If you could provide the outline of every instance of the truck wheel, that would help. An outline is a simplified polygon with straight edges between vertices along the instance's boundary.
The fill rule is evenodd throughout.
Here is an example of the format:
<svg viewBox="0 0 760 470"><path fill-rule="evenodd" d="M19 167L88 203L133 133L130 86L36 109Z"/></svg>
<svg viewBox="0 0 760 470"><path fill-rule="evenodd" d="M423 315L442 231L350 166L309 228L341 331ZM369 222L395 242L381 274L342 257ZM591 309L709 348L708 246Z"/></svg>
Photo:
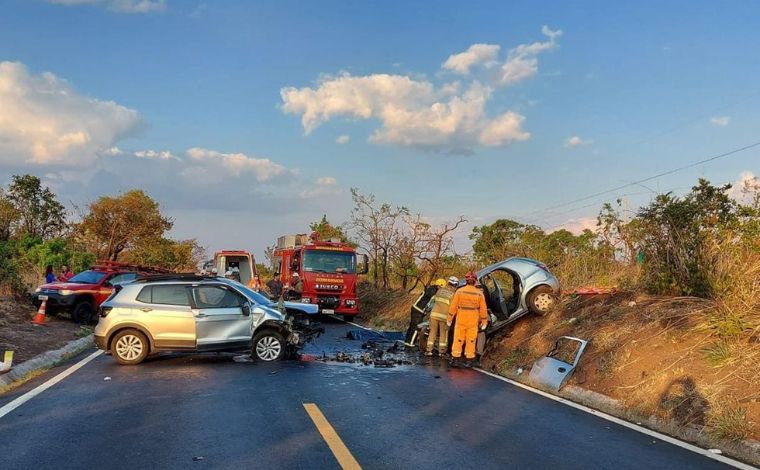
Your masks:
<svg viewBox="0 0 760 470"><path fill-rule="evenodd" d="M280 360L285 356L286 350L285 338L278 332L274 330L270 329L258 332L254 335L252 343L252 356L256 361L270 362Z"/></svg>
<svg viewBox="0 0 760 470"><path fill-rule="evenodd" d="M535 288L529 293L527 301L528 301L528 305L531 311L540 316L544 316L555 305L557 300L551 288L545 285L542 285Z"/></svg>
<svg viewBox="0 0 760 470"><path fill-rule="evenodd" d="M149 344L147 338L140 332L134 329L128 329L118 332L111 342L111 351L113 356L119 364L126 365L135 365L140 363L146 358L149 352Z"/></svg>
<svg viewBox="0 0 760 470"><path fill-rule="evenodd" d="M84 301L77 304L74 308L71 315L73 320L78 324L87 324L91 322L95 314L95 311L91 303L87 301Z"/></svg>

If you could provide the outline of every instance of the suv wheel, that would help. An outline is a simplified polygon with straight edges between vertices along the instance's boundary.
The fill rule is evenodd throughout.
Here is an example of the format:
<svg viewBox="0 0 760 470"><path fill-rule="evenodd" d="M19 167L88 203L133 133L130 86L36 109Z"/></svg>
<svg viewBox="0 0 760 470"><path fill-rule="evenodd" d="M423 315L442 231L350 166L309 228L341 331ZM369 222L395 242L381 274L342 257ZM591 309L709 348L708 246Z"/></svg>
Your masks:
<svg viewBox="0 0 760 470"><path fill-rule="evenodd" d="M138 331L133 329L129 329L118 332L111 342L111 350L112 354L118 363L124 365L136 365L143 361L147 356L149 352L149 344L145 335Z"/></svg>
<svg viewBox="0 0 760 470"><path fill-rule="evenodd" d="M286 346L284 337L278 332L274 330L264 330L255 334L252 343L252 354L253 358L260 361L269 362L279 360L283 358L286 352Z"/></svg>
<svg viewBox="0 0 760 470"><path fill-rule="evenodd" d="M545 285L541 285L532 290L529 294L528 299L528 305L531 311L540 316L546 315L551 308L555 305L557 300L551 288Z"/></svg>
<svg viewBox="0 0 760 470"><path fill-rule="evenodd" d="M84 301L77 304L74 308L72 312L72 318L76 323L81 324L86 324L91 323L95 315L95 311L92 304L88 301Z"/></svg>

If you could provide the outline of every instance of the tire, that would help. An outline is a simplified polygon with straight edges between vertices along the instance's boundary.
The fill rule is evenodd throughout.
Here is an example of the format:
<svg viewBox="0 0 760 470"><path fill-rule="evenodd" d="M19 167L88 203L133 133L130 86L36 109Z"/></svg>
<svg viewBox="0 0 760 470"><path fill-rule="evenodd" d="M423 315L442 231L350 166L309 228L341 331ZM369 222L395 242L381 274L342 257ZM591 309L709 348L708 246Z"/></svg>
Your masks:
<svg viewBox="0 0 760 470"><path fill-rule="evenodd" d="M93 318L95 315L95 310L92 304L88 301L84 301L75 305L74 309L73 309L71 314L72 320L78 324L82 325L92 323Z"/></svg>
<svg viewBox="0 0 760 470"><path fill-rule="evenodd" d="M542 285L533 289L528 295L527 301L529 309L534 313L540 316L544 316L556 305L557 301L556 295L555 295L550 287L546 285Z"/></svg>
<svg viewBox="0 0 760 470"><path fill-rule="evenodd" d="M255 334L252 341L252 346L251 355L254 360L264 362L272 362L280 360L285 356L287 348L283 335L276 331L271 329L266 329Z"/></svg>
<svg viewBox="0 0 760 470"><path fill-rule="evenodd" d="M136 365L143 361L149 354L150 345L145 335L139 331L134 329L126 329L117 333L112 339L110 348L112 355L120 365Z"/></svg>

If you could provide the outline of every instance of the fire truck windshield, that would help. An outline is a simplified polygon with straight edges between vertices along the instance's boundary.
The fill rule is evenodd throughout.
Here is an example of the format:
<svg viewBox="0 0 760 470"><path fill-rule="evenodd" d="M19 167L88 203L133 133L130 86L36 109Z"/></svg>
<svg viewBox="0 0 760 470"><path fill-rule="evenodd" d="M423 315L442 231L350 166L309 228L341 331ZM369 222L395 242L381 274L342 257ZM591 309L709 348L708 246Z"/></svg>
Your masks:
<svg viewBox="0 0 760 470"><path fill-rule="evenodd" d="M322 250L308 250L304 252L303 267L304 271L309 272L340 273L348 273L352 274L356 272L356 257L354 253Z"/></svg>

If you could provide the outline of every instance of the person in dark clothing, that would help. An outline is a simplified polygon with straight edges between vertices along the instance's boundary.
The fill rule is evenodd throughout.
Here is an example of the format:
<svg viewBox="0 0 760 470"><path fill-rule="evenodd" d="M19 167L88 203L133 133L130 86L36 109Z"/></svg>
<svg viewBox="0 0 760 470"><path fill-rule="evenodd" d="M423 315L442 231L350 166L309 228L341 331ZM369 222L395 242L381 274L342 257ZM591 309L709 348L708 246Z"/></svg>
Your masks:
<svg viewBox="0 0 760 470"><path fill-rule="evenodd" d="M52 265L47 265L45 273L45 282L47 283L51 283L56 281L56 277L54 273L53 274L53 269Z"/></svg>
<svg viewBox="0 0 760 470"><path fill-rule="evenodd" d="M425 309L431 299L436 293L438 289L438 286L432 284L427 287L414 303L411 308L410 315L410 323L406 333L405 342L406 346L414 346L413 341L415 333L417 329L417 325L421 322L425 315Z"/></svg>
<svg viewBox="0 0 760 470"><path fill-rule="evenodd" d="M266 286L267 286L269 297L273 299L278 299L282 296L283 290L283 285L280 279L280 273L275 273L273 279L267 282Z"/></svg>

